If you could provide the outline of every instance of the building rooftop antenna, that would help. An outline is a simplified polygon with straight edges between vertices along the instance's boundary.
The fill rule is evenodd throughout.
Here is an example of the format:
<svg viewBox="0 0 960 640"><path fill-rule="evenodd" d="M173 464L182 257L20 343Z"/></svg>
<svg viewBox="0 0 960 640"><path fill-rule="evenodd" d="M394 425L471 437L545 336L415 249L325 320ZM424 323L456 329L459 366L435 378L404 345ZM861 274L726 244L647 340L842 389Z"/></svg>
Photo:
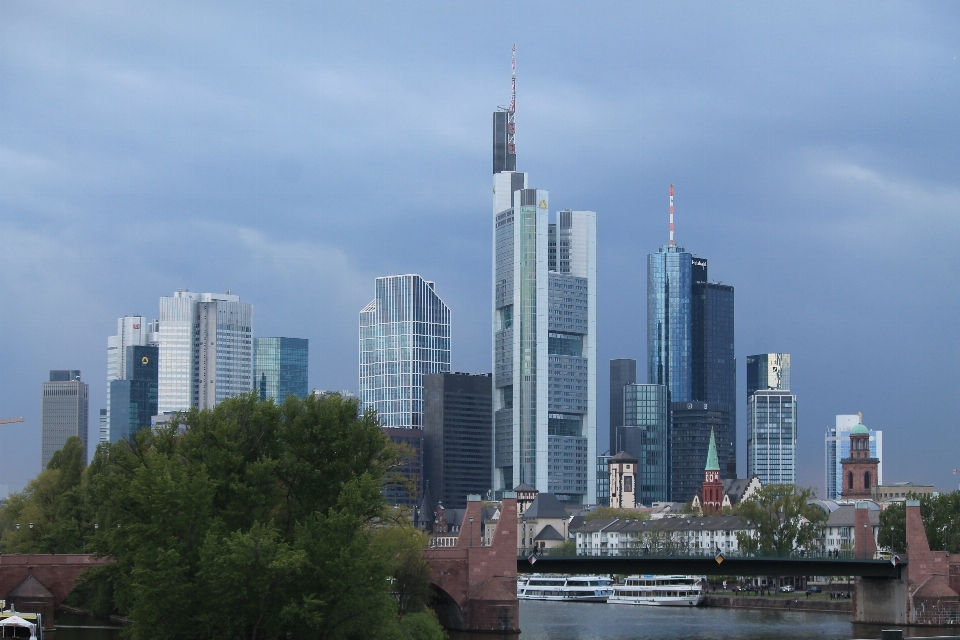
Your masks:
<svg viewBox="0 0 960 640"><path fill-rule="evenodd" d="M507 150L508 154L516 154L515 137L516 128L515 123L516 99L516 44L514 43L512 48L511 69L511 98L508 110L507 121Z"/></svg>
<svg viewBox="0 0 960 640"><path fill-rule="evenodd" d="M671 183L669 187L669 246L675 246L674 237L674 187Z"/></svg>

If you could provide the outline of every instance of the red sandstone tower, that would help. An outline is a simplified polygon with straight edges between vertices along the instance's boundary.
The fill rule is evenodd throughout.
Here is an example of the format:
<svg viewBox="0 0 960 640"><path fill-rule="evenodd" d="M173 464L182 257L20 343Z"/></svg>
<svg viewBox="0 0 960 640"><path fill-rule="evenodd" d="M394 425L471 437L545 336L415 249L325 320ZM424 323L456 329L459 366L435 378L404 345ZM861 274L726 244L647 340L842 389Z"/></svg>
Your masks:
<svg viewBox="0 0 960 640"><path fill-rule="evenodd" d="M863 424L858 424L850 431L850 456L841 460L843 484L841 494L842 499L871 499L871 489L877 482L879 459L871 457L868 429Z"/></svg>
<svg viewBox="0 0 960 640"><path fill-rule="evenodd" d="M704 515L719 514L721 510L723 495L723 484L720 478L720 470L715 440L714 430L711 428L707 462L705 466L705 477L701 492L703 501L702 506Z"/></svg>

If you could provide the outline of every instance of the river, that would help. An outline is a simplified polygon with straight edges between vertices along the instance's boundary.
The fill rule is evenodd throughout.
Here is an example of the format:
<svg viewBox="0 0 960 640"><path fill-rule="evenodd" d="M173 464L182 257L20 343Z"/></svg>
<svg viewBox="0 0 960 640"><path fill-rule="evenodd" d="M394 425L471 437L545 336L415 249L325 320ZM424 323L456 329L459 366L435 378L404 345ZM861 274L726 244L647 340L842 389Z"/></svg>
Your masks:
<svg viewBox="0 0 960 640"><path fill-rule="evenodd" d="M450 640L589 640L807 640L850 640L856 638L879 638L882 627L851 624L849 614L839 614L715 608L677 608L535 601L520 601L521 634L500 636L483 634L450 633ZM919 637L960 633L957 629L917 629L905 631L905 635Z"/></svg>

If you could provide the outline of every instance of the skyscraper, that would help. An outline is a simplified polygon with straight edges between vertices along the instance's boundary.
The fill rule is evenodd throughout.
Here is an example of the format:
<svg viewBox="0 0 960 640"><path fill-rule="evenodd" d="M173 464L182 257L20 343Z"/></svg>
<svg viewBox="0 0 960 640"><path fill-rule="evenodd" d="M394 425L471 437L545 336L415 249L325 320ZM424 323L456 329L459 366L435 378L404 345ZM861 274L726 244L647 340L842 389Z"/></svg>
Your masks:
<svg viewBox="0 0 960 640"><path fill-rule="evenodd" d="M376 409L381 426L394 441L410 445L416 452L416 460L408 461L405 473L417 486L417 496L411 496L398 488L388 489L388 500L398 504L419 505L422 473L423 375L450 372L450 310L435 292L435 284L417 275L397 275L376 278L376 297L360 311L360 336L359 398L363 408Z"/></svg>
<svg viewBox="0 0 960 640"><path fill-rule="evenodd" d="M729 478L735 477L732 471L730 461L734 459L732 451L736 444L727 436L732 421L730 405L717 402L711 403L696 400L688 402L671 403L671 501L689 502L702 486L704 469L708 459L711 433L724 435L715 439L718 460L724 461L720 468L722 474Z"/></svg>
<svg viewBox="0 0 960 640"><path fill-rule="evenodd" d="M596 414L596 213L587 211L558 211L556 223L550 223L548 191L526 188L526 174L502 172L494 176L494 339L495 481L497 489L507 489L524 482L567 503L589 503L595 500ZM511 197L505 191L516 188Z"/></svg>
<svg viewBox="0 0 960 640"><path fill-rule="evenodd" d="M280 337L254 338L254 384L262 401L271 398L279 405L290 395L305 399L308 393L308 355L309 343L308 339Z"/></svg>
<svg viewBox="0 0 960 640"><path fill-rule="evenodd" d="M253 305L241 302L238 295L177 291L173 296L160 298L159 341L159 412L178 411L192 408L209 409L227 397L249 392L253 387Z"/></svg>
<svg viewBox="0 0 960 640"><path fill-rule="evenodd" d="M856 425L861 424L862 417L858 414L852 415L837 415L835 421L835 427L828 429L825 435L825 493L827 499L837 500L841 498L843 482L841 460L850 457L850 432ZM882 484L882 430L868 429L870 457L878 460L876 484Z"/></svg>
<svg viewBox="0 0 960 640"><path fill-rule="evenodd" d="M609 446L608 455L614 455L618 452L617 447L617 427L624 426L624 387L628 384L637 384L636 359L615 359L610 361L610 393L609 416L610 420L609 427Z"/></svg>
<svg viewBox="0 0 960 640"><path fill-rule="evenodd" d="M121 439L133 441L138 430L151 427L151 417L158 414L158 360L159 348L155 346L127 346L124 360L126 367L124 378L111 381L111 418L110 441L115 442Z"/></svg>
<svg viewBox="0 0 960 640"><path fill-rule="evenodd" d="M770 353L747 356L747 399L758 390L772 390L787 391L791 389L791 356L787 353Z"/></svg>
<svg viewBox="0 0 960 640"><path fill-rule="evenodd" d="M649 506L654 502L671 500L671 431L669 395L665 386L650 384L628 384L623 388L624 404L623 426L617 427L615 448L618 452L625 452L637 460L637 480L636 499L638 503Z"/></svg>
<svg viewBox="0 0 960 640"><path fill-rule="evenodd" d="M492 377L488 374L444 373L424 375L424 441L423 445L424 477L432 500L440 500L446 508L465 508L467 494L484 494L492 488Z"/></svg>
<svg viewBox="0 0 960 640"><path fill-rule="evenodd" d="M661 246L658 253L648 255L647 315L648 383L667 386L672 403L692 400L693 332L691 302L692 288L692 255L671 241L670 245Z"/></svg>
<svg viewBox="0 0 960 640"><path fill-rule="evenodd" d="M762 484L796 484L797 398L788 391L770 390L758 390L748 399L748 440L747 444L748 464L748 476L756 475Z"/></svg>
<svg viewBox="0 0 960 640"><path fill-rule="evenodd" d="M88 436L89 385L80 380L80 370L50 370L49 381L43 382L42 389L42 447L41 468L45 469L56 451L61 449L69 437L75 436L79 437L87 454Z"/></svg>
<svg viewBox="0 0 960 640"><path fill-rule="evenodd" d="M107 360L106 413L106 431L100 431L100 441L105 442L111 441L110 430L111 402L111 381L125 379L127 368L127 346L158 345L158 320L147 323L143 316L133 315L119 318L117 322L117 334L108 337Z"/></svg>

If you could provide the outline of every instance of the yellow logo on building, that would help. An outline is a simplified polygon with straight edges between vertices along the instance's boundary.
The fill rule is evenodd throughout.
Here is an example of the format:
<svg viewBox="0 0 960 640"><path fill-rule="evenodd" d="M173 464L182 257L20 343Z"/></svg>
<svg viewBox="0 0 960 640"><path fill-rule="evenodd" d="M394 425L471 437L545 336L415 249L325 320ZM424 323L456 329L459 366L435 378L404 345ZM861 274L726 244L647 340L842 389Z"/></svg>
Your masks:
<svg viewBox="0 0 960 640"><path fill-rule="evenodd" d="M540 200L539 204L539 208L542 209L546 209L547 207L547 201L545 200Z"/></svg>
<svg viewBox="0 0 960 640"><path fill-rule="evenodd" d="M148 357L144 356L143 356L141 360L142 365L146 365L150 362L149 361Z"/></svg>

